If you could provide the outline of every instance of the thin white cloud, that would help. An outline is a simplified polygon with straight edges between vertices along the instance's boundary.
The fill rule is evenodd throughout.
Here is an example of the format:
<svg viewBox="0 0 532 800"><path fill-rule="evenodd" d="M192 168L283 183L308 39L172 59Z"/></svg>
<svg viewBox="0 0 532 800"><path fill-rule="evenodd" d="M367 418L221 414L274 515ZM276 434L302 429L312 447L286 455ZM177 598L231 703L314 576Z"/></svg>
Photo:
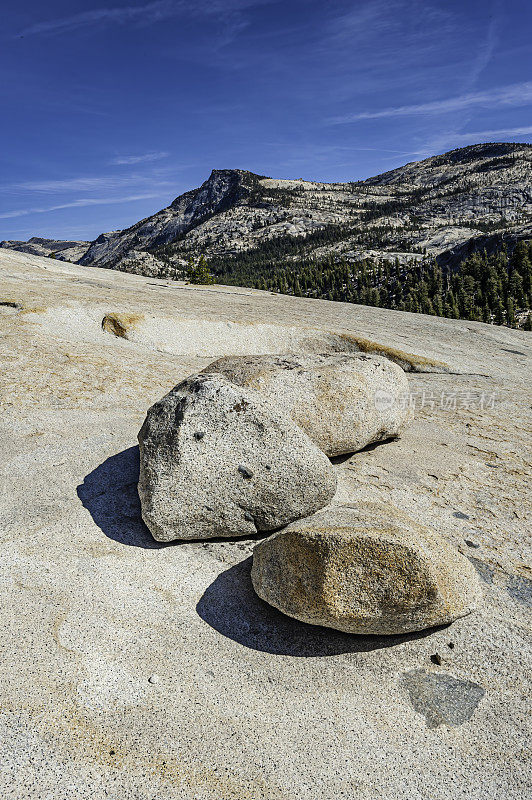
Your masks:
<svg viewBox="0 0 532 800"><path fill-rule="evenodd" d="M486 91L470 93L442 100L419 104L390 107L376 111L366 111L349 114L333 118L330 122L334 124L342 124L364 120L392 118L419 115L438 115L473 108L516 107L529 105L532 101L532 82L521 83Z"/></svg>
<svg viewBox="0 0 532 800"><path fill-rule="evenodd" d="M161 151L162 152L149 152L141 155L119 156L112 160L110 163L114 165L133 165L141 163L156 161L168 157L169 153Z"/></svg>
<svg viewBox="0 0 532 800"><path fill-rule="evenodd" d="M491 10L491 18L488 25L486 35L477 52L471 68L471 71L462 88L463 91L471 91L475 89L479 78L489 64L492 58L498 43L501 20L500 4L498 0L493 0Z"/></svg>
<svg viewBox="0 0 532 800"><path fill-rule="evenodd" d="M272 0L153 0L142 5L135 5L94 9L69 16L36 23L20 31L18 35L60 34L77 29L105 25L119 25L132 24L145 26L185 14L192 16L207 16L220 17L225 20L236 35L245 25L242 19L237 20L234 15L254 6L266 4Z"/></svg>
<svg viewBox="0 0 532 800"><path fill-rule="evenodd" d="M457 134L453 136L453 140L465 142L473 140L477 142L490 140L494 141L499 137L506 138L510 137L527 136L532 135L532 126L526 126L522 127L518 127L478 131L467 133Z"/></svg>
<svg viewBox="0 0 532 800"><path fill-rule="evenodd" d="M408 42L426 40L426 30L438 28L439 33L448 32L454 16L446 9L421 0L358 0L347 10L326 22L324 42L327 46L344 47L352 51L354 41L363 47L373 48L375 42L378 38L379 50L383 45L387 53L393 37L393 51L398 55L395 37L400 35L403 46Z"/></svg>
<svg viewBox="0 0 532 800"><path fill-rule="evenodd" d="M146 194L134 195L112 198L81 198L70 202L42 208L34 208L14 210L10 212L0 213L0 219L8 219L35 214L50 212L63 209L112 204L131 202L148 199L153 199L163 196L156 193L148 193Z"/></svg>
<svg viewBox="0 0 532 800"><path fill-rule="evenodd" d="M11 184L5 184L0 187L4 193L18 194L27 192L47 194L65 192L107 191L145 189L161 188L174 185L175 181L168 180L164 177L172 175L167 170L153 172L148 175L129 174L125 175L111 175L87 177L83 176L59 179L16 182Z"/></svg>
<svg viewBox="0 0 532 800"><path fill-rule="evenodd" d="M517 141L532 137L532 126L515 127L483 130L481 131L474 131L467 133L456 133L451 131L438 136L427 141L421 150L417 151L417 155L421 157L427 157L451 148L475 144L483 142L494 142L503 141L509 139Z"/></svg>
<svg viewBox="0 0 532 800"><path fill-rule="evenodd" d="M185 4L179 0L175 2L171 0L156 0L140 6L130 6L103 8L82 12L66 17L36 23L21 31L24 36L41 34L62 33L84 27L89 27L104 23L122 24L141 21L145 24L161 21L175 15Z"/></svg>
<svg viewBox="0 0 532 800"><path fill-rule="evenodd" d="M4 186L3 190L18 192L35 192L49 194L66 191L89 191L106 189L113 190L135 181L131 178L115 177L80 177L35 181L28 181L18 182Z"/></svg>

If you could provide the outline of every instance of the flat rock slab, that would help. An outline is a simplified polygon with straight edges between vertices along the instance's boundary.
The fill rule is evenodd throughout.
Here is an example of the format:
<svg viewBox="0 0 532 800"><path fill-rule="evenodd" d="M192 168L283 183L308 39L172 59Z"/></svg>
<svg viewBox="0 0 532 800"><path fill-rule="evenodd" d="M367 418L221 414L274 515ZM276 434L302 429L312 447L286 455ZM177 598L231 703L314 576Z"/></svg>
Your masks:
<svg viewBox="0 0 532 800"><path fill-rule="evenodd" d="M159 541L253 535L260 531L270 531L313 513L327 504L336 491L336 475L328 459L288 417L272 408L259 394L232 384L221 375L200 374L186 380L150 408L139 435L140 457L139 491L143 518L154 537Z"/></svg>
<svg viewBox="0 0 532 800"><path fill-rule="evenodd" d="M0 621L0 731L2 800L296 800L425 800L529 800L530 762L524 744L529 736L530 588L529 457L524 446L530 424L531 334L496 326L221 286L192 287L104 269L90 268L0 249L0 296L23 307L0 315L0 452L1 582ZM487 572L482 607L446 628L396 636L356 636L298 622L263 602L253 590L250 575L253 539L157 544L142 522L137 492L138 456L136 437L149 408L183 379L228 353L256 353L266 330L278 332L265 342L271 352L289 352L318 326L320 342L327 331L349 333L448 363L462 372L489 373L489 378L411 372L407 377L417 403L415 417L400 439L355 454L334 467L346 502L389 502L448 538ZM101 329L102 318L111 312L163 320L152 340L123 339ZM467 684L463 689L422 677L406 682L404 675L420 669L426 675L447 675ZM462 703L465 694L468 720L453 713L448 704ZM166 337L166 318L176 325L172 345ZM429 706L443 723L429 728ZM441 394L457 398L456 406L440 403ZM481 392L497 401L480 406ZM443 657L441 667L430 661L436 651Z"/></svg>
<svg viewBox="0 0 532 800"><path fill-rule="evenodd" d="M328 456L335 456L359 450L371 443L398 436L411 418L408 394L408 381L402 369L385 357L367 354L335 354L302 355L298 354L224 357L206 368L205 373L220 373L236 384L259 392L277 408L283 409Z"/></svg>
<svg viewBox="0 0 532 800"><path fill-rule="evenodd" d="M258 544L254 550L252 581L258 595L281 611L301 621L356 634L400 634L446 624L466 615L478 606L481 599L479 580L469 561L438 535L386 504L366 503L359 506L338 506L325 509L308 519L300 520Z"/></svg>

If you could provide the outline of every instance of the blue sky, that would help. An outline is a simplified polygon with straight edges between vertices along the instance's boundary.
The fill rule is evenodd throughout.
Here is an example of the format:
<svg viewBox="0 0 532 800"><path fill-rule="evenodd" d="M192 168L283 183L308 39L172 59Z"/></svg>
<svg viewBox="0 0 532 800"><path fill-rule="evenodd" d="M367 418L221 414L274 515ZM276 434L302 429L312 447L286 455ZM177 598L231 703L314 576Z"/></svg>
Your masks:
<svg viewBox="0 0 532 800"><path fill-rule="evenodd" d="M242 168L266 175L331 181L364 178L426 156L480 141L532 141L532 4L527 0L286 0L50 0L8 0L4 4L0 51L1 148L0 239L25 239L32 235L91 239L103 231L125 227L167 205L177 195L204 182L212 168Z"/></svg>

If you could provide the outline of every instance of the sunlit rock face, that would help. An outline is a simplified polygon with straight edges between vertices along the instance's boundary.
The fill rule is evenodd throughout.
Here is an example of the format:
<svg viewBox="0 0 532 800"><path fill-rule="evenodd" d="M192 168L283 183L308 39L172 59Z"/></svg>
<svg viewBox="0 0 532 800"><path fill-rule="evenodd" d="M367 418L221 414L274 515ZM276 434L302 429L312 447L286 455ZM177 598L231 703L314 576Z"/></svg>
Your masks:
<svg viewBox="0 0 532 800"><path fill-rule="evenodd" d="M184 381L150 409L139 435L140 455L139 493L141 500L143 518L154 537L160 541L243 536L276 529L296 519L307 516L327 504L336 491L336 475L328 459L309 438L282 410L271 407L259 394L233 384L221 375L200 374Z"/></svg>
<svg viewBox="0 0 532 800"><path fill-rule="evenodd" d="M257 391L275 407L283 409L329 457L358 451L369 444L398 436L412 416L408 400L408 380L402 369L387 358L367 354L334 354L226 357L205 368L205 373L219 373L238 385Z"/></svg>
<svg viewBox="0 0 532 800"><path fill-rule="evenodd" d="M313 517L296 522L255 546L253 557L252 581L258 595L281 611L301 621L356 634L400 634L446 624L466 615L478 606L482 597L478 577L470 562L445 540L426 527L418 524L390 504L365 503L358 505L334 506L316 513Z"/></svg>
<svg viewBox="0 0 532 800"><path fill-rule="evenodd" d="M244 170L213 170L209 178L199 187L179 196L166 208L124 230L101 234L82 255L80 263L112 267L143 274L174 277L190 255L201 253L214 260L258 248L274 239L281 245L294 239L306 242L296 258L324 259L331 255L355 261L370 256L405 263L423 257L423 252L440 257L441 263L454 263L474 249L494 249L504 242L509 246L532 235L528 216L532 208L532 146L526 144L498 143L473 145L410 164L366 180L329 183L264 177ZM158 260L142 258L141 251L155 251Z"/></svg>

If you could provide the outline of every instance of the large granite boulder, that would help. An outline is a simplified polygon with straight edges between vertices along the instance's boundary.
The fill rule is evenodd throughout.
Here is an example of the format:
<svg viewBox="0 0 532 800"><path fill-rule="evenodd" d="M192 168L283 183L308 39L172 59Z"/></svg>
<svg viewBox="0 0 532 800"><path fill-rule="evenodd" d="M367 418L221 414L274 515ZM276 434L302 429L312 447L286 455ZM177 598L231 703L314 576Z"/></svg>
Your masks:
<svg viewBox="0 0 532 800"><path fill-rule="evenodd" d="M411 416L408 400L408 383L405 373L400 367L384 357L360 353L336 353L332 354L233 356L220 359L207 367L205 373L221 373L235 384L259 392L276 407L282 408L329 457L359 450L368 444L398 436Z"/></svg>
<svg viewBox="0 0 532 800"><path fill-rule="evenodd" d="M139 492L143 518L155 539L162 541L244 536L275 529L313 513L327 504L336 492L336 476L329 460L287 416L271 407L259 394L231 383L222 375L199 374L184 381L148 410L146 419L139 434L140 462Z"/></svg>
<svg viewBox="0 0 532 800"><path fill-rule="evenodd" d="M252 574L253 587L260 597L284 613L301 621L358 634L396 634L419 630L448 623L471 612L480 601L481 594L478 577L470 562L441 537L386 504L369 503L362 505L331 506L307 519L299 520L254 547Z"/></svg>

